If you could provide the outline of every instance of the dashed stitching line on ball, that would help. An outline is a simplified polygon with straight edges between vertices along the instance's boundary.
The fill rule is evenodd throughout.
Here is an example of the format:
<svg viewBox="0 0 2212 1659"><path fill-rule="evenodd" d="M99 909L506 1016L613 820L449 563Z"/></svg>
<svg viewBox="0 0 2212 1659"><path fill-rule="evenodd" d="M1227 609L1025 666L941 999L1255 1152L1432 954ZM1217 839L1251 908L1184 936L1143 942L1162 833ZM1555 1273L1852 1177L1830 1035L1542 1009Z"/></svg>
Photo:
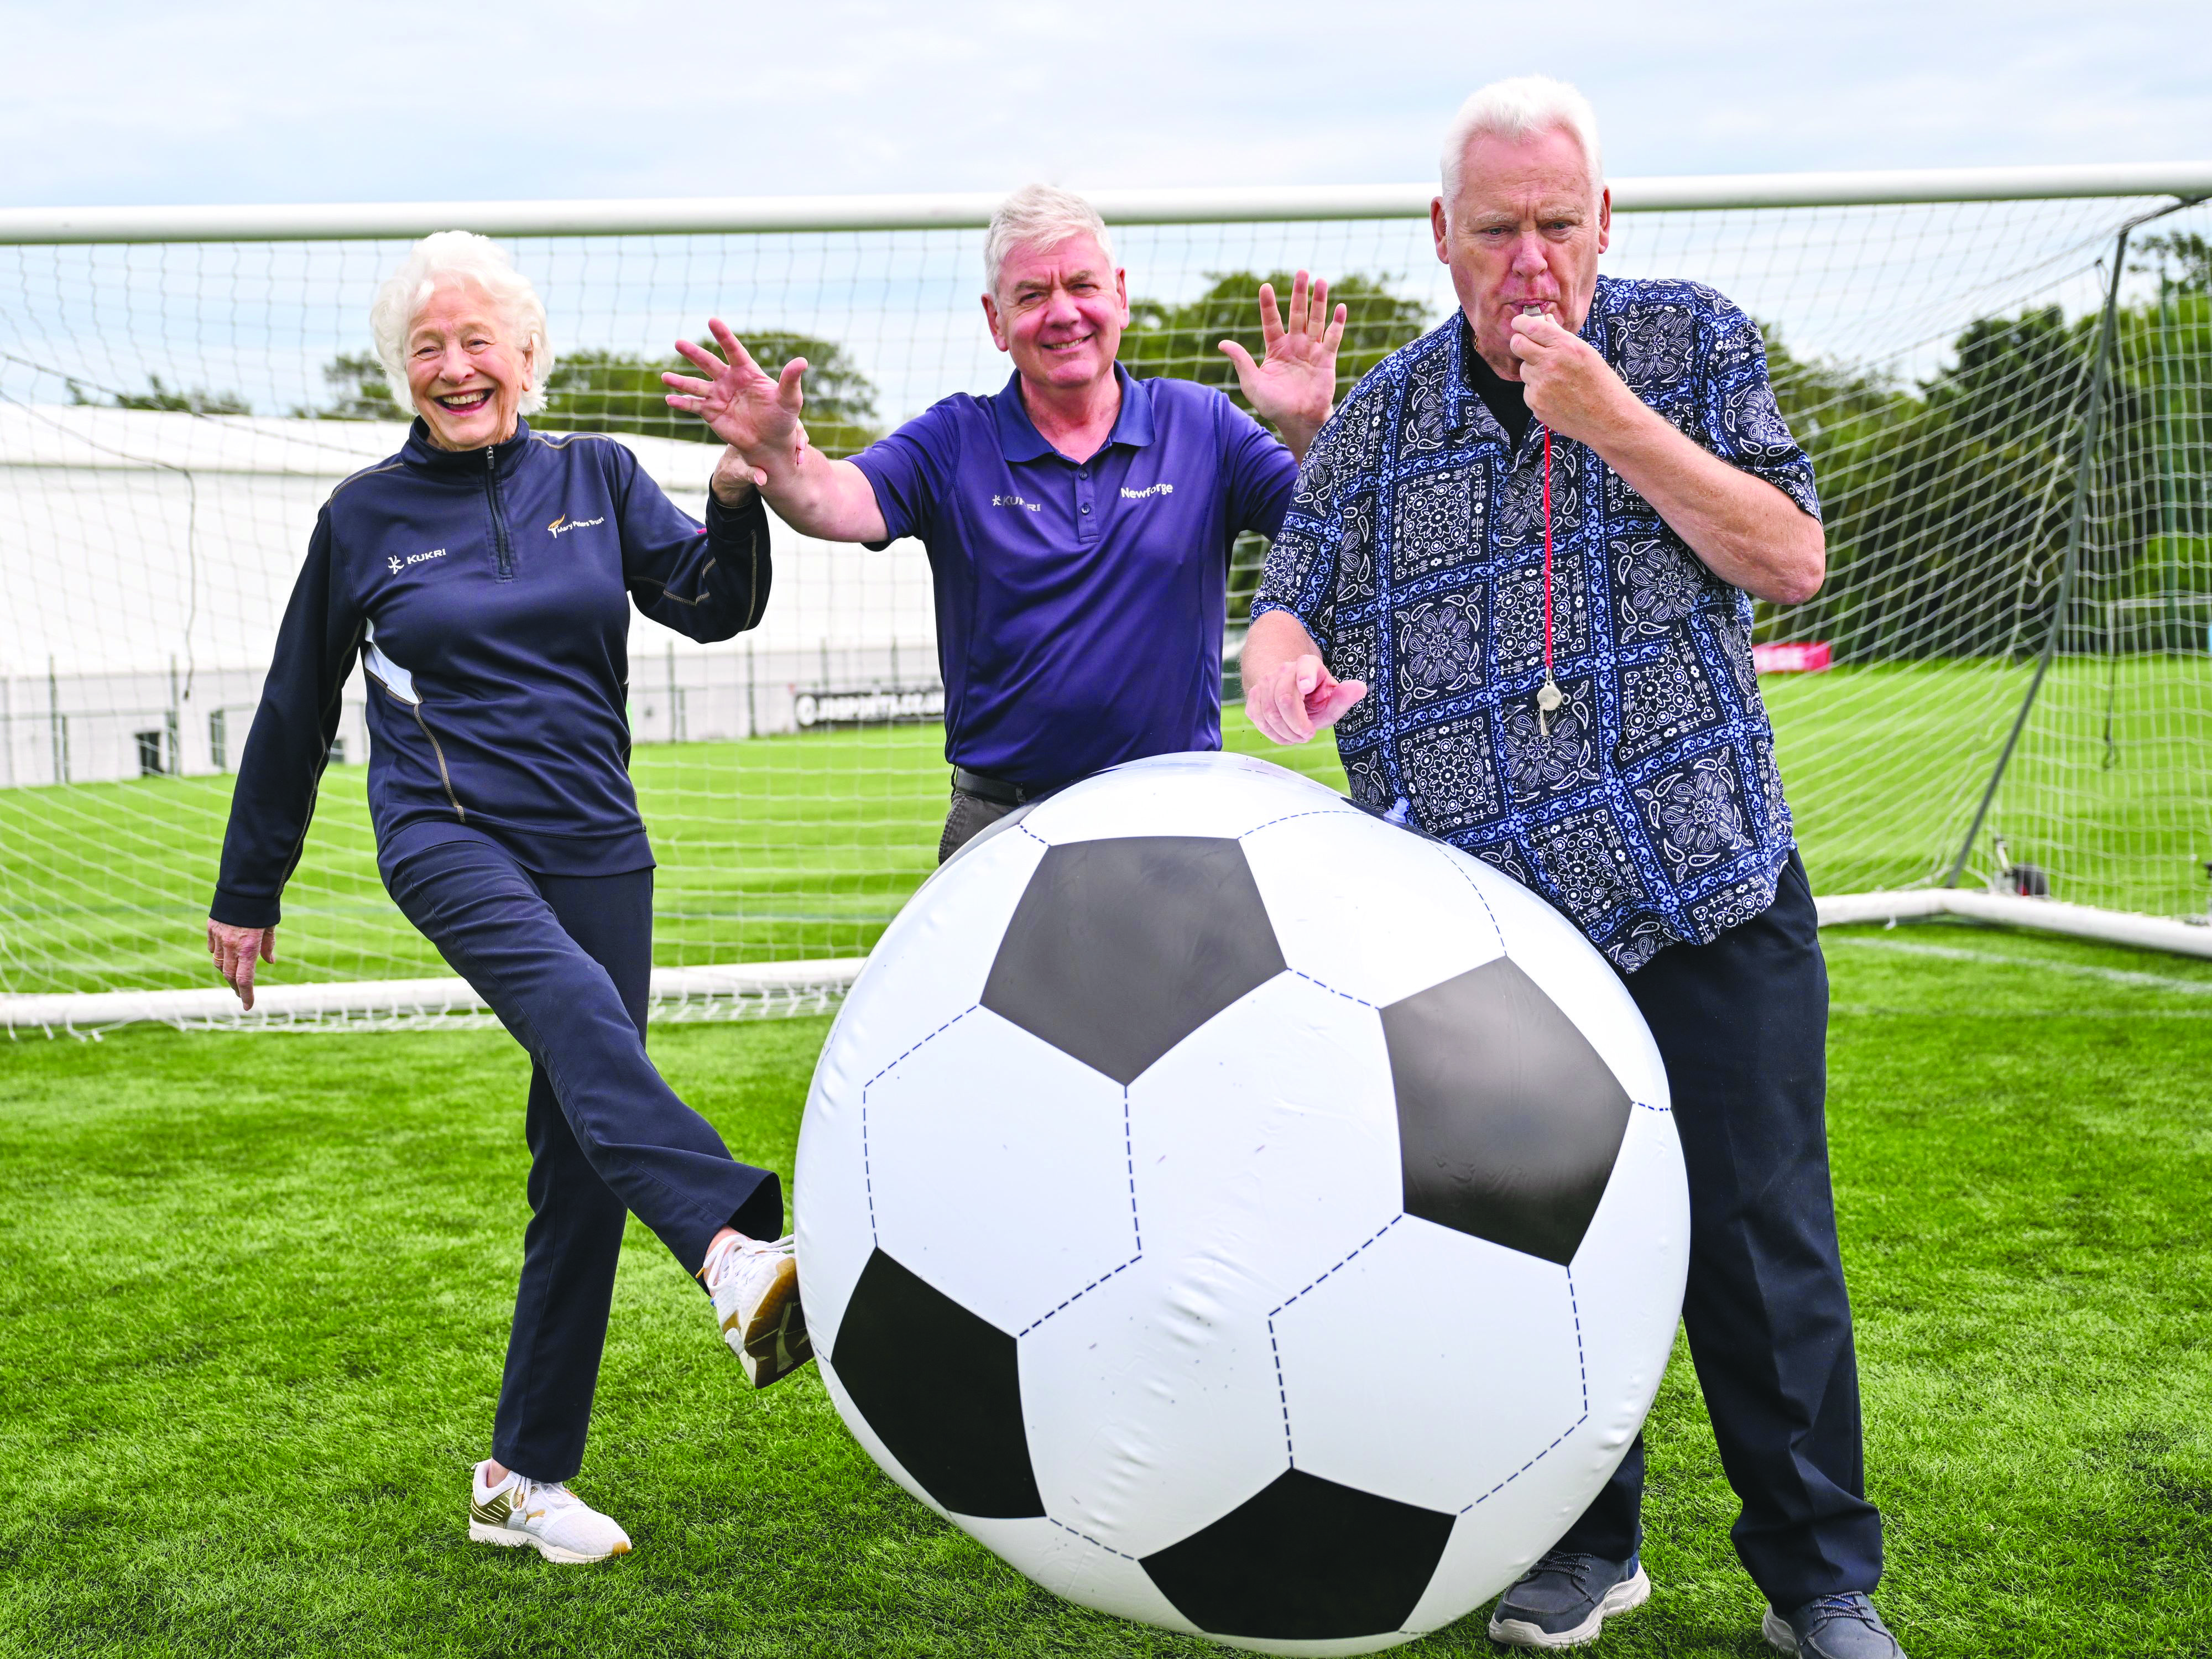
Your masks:
<svg viewBox="0 0 2212 1659"><path fill-rule="evenodd" d="M1439 852L1444 861L1468 886L1484 908L1502 951L1510 954L1503 927L1478 884L1474 882L1470 872L1442 849L1449 847L1449 843L1441 843Z"/></svg>
<svg viewBox="0 0 2212 1659"><path fill-rule="evenodd" d="M1671 1104L1661 1106L1641 1101L1635 1101L1635 1104L1644 1109L1662 1114L1671 1113Z"/></svg>
<svg viewBox="0 0 2212 1659"><path fill-rule="evenodd" d="M1280 823L1316 816L1369 816L1355 807L1347 806L1336 809L1319 809L1285 815L1262 823L1240 834L1235 838L1240 842L1265 830Z"/></svg>
<svg viewBox="0 0 2212 1659"><path fill-rule="evenodd" d="M863 1093L879 1081L890 1070L965 1018L979 1010L982 1005L979 1003L969 1006L919 1040L889 1062L863 1085Z"/></svg>
<svg viewBox="0 0 2212 1659"><path fill-rule="evenodd" d="M1583 1401L1583 1417L1577 1419L1577 1425L1587 1419L1589 1410L1586 1352L1580 1326L1578 1301L1573 1283L1571 1266L1565 1270L1570 1297L1570 1304L1577 1347L1577 1361Z"/></svg>
<svg viewBox="0 0 2212 1659"><path fill-rule="evenodd" d="M1402 1211L1347 1255L1270 1312L1270 1320L1340 1270L1406 1218Z"/></svg>
<svg viewBox="0 0 2212 1659"><path fill-rule="evenodd" d="M1284 1421L1286 1450L1291 1468L1296 1468L1294 1444L1288 1409L1286 1385L1274 1323L1275 1316L1351 1261L1404 1218L1402 1211L1346 1255L1270 1312L1267 1318L1272 1354L1277 1375L1279 1399Z"/></svg>
<svg viewBox="0 0 2212 1659"><path fill-rule="evenodd" d="M1546 1447L1512 1474L1464 1507L1459 1513L1465 1514L1516 1480L1559 1445L1589 1419L1586 1352L1580 1328L1578 1301L1575 1294L1571 1267L1566 1276L1577 1348L1577 1361L1583 1399L1583 1413Z"/></svg>
<svg viewBox="0 0 2212 1659"><path fill-rule="evenodd" d="M1331 985L1316 977L1293 968L1288 970L1293 975L1313 984L1324 991L1352 1001L1359 1006L1375 1008L1376 1005Z"/></svg>
<svg viewBox="0 0 2212 1659"><path fill-rule="evenodd" d="M860 1137L863 1162L864 1186L871 1225L872 1243L879 1243L873 1204L872 1162L868 1130L868 1097L870 1090L891 1069L981 1006L980 1003L965 1009L927 1035L884 1066L862 1085L860 1098Z"/></svg>
<svg viewBox="0 0 2212 1659"><path fill-rule="evenodd" d="M1085 1295L1143 1260L1140 1253L1086 1285L1016 1334L1018 1339L1030 1333Z"/></svg>
<svg viewBox="0 0 2212 1659"><path fill-rule="evenodd" d="M1125 1164L1131 1200L1133 1235L1138 1254L1140 1258L1143 1252L1140 1219L1138 1205L1138 1191L1133 1172L1133 1142L1128 1088L1126 1085L1122 1088L1124 1123Z"/></svg>
<svg viewBox="0 0 2212 1659"><path fill-rule="evenodd" d="M1126 1560L1137 1561L1139 1558L1106 1545L1102 1541L1048 1515L1045 1518L1052 1524L1084 1541Z"/></svg>
<svg viewBox="0 0 2212 1659"><path fill-rule="evenodd" d="M1271 1351L1278 1378L1279 1399L1283 1418L1289 1467L1296 1468L1294 1444L1287 1404L1287 1391L1273 1316L1268 1321Z"/></svg>

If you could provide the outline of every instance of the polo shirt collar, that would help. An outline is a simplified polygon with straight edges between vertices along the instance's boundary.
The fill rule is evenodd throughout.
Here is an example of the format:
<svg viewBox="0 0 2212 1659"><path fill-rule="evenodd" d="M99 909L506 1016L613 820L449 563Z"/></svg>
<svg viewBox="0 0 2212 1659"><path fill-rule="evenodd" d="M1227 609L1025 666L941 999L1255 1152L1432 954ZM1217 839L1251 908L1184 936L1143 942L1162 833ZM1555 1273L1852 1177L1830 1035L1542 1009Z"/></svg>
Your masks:
<svg viewBox="0 0 2212 1659"><path fill-rule="evenodd" d="M1036 429L1022 398L1018 371L1015 373L1000 394L991 399L1003 457L1010 463L1029 462L1058 453ZM1117 362L1114 368L1121 392L1121 408L1107 442L1139 447L1150 446L1154 439L1153 413L1148 387Z"/></svg>

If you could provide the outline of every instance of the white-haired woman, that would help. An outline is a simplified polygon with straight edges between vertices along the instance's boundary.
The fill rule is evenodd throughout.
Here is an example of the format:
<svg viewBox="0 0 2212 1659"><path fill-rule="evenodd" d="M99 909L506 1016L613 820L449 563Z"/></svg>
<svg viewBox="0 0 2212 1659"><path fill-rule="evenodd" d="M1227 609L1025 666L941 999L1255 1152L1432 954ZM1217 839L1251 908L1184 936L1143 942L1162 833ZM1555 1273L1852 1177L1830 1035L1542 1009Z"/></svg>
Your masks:
<svg viewBox="0 0 2212 1659"><path fill-rule="evenodd" d="M489 1459L476 1468L469 1534L482 1541L533 1547L555 1561L599 1560L630 1547L622 1528L566 1491L581 1460L626 1211L636 1213L706 1285L726 1339L757 1387L788 1373L809 1356L787 1241L777 1176L735 1162L714 1128L670 1091L645 1054L653 861L626 767L628 605L696 640L723 639L757 623L770 588L767 518L744 477L717 476L703 527L674 506L623 445L602 436L538 434L521 417L542 406L553 359L542 304L498 246L458 230L424 238L376 295L371 325L392 387L418 415L400 452L340 483L323 508L289 606L238 778L207 938L220 971L250 1009L256 960L273 961L281 891L300 854L354 660L362 659L369 684L369 798L383 881L403 911L487 1001L534 1060L526 1110L531 1220Z"/></svg>

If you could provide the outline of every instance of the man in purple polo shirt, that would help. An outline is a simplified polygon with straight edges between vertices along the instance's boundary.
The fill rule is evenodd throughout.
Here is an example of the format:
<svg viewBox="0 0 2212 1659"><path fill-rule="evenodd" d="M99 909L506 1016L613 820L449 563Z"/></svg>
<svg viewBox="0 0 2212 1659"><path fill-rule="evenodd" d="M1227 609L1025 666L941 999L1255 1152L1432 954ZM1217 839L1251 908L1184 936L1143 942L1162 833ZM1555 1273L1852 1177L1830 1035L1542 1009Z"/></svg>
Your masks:
<svg viewBox="0 0 2212 1659"><path fill-rule="evenodd" d="M998 394L951 396L850 460L831 460L808 446L801 422L803 358L769 377L719 319L710 324L723 357L686 341L678 346L709 379L667 374L670 406L698 413L730 447L716 474L750 482L792 527L817 538L878 544L909 534L923 541L932 562L953 787L939 860L1012 806L1101 769L1147 755L1220 747L1221 665L1229 547L1242 530L1274 535L1291 501L1304 450L1330 413L1345 307L1328 317L1326 285L1297 277L1285 323L1268 288L1259 294L1266 348L1261 362L1225 341L1248 402L1283 434L1279 442L1216 389L1170 379L1135 380L1115 361L1129 317L1125 273L1115 265L1103 222L1083 198L1040 185L1016 192L995 213L986 240L984 312L995 344L1012 357L1016 372Z"/></svg>

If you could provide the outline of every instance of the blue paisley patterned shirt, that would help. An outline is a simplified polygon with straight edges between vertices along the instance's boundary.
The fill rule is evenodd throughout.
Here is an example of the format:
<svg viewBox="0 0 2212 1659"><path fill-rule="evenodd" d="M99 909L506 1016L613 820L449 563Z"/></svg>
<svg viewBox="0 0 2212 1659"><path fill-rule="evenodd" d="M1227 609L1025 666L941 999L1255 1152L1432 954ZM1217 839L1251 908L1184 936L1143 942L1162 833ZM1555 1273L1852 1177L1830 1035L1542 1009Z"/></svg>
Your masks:
<svg viewBox="0 0 2212 1659"><path fill-rule="evenodd" d="M1468 380L1472 333L1457 313L1443 325L1394 353L1362 380L1314 442L1252 611L1289 611L1320 643L1332 672L1370 688L1336 727L1340 752L1356 798L1487 860L1548 898L1624 972L1633 972L1670 942L1705 943L1768 907L1794 839L1750 653L1751 599L1708 570L1651 506L1583 445L1553 436L1554 669L1565 700L1541 734L1534 697L1544 679L1540 425L1533 422L1517 451ZM1714 290L1690 282L1600 278L1582 335L1646 404L1712 453L1778 486L1810 516L1820 514L1810 463L1779 416L1756 325Z"/></svg>

